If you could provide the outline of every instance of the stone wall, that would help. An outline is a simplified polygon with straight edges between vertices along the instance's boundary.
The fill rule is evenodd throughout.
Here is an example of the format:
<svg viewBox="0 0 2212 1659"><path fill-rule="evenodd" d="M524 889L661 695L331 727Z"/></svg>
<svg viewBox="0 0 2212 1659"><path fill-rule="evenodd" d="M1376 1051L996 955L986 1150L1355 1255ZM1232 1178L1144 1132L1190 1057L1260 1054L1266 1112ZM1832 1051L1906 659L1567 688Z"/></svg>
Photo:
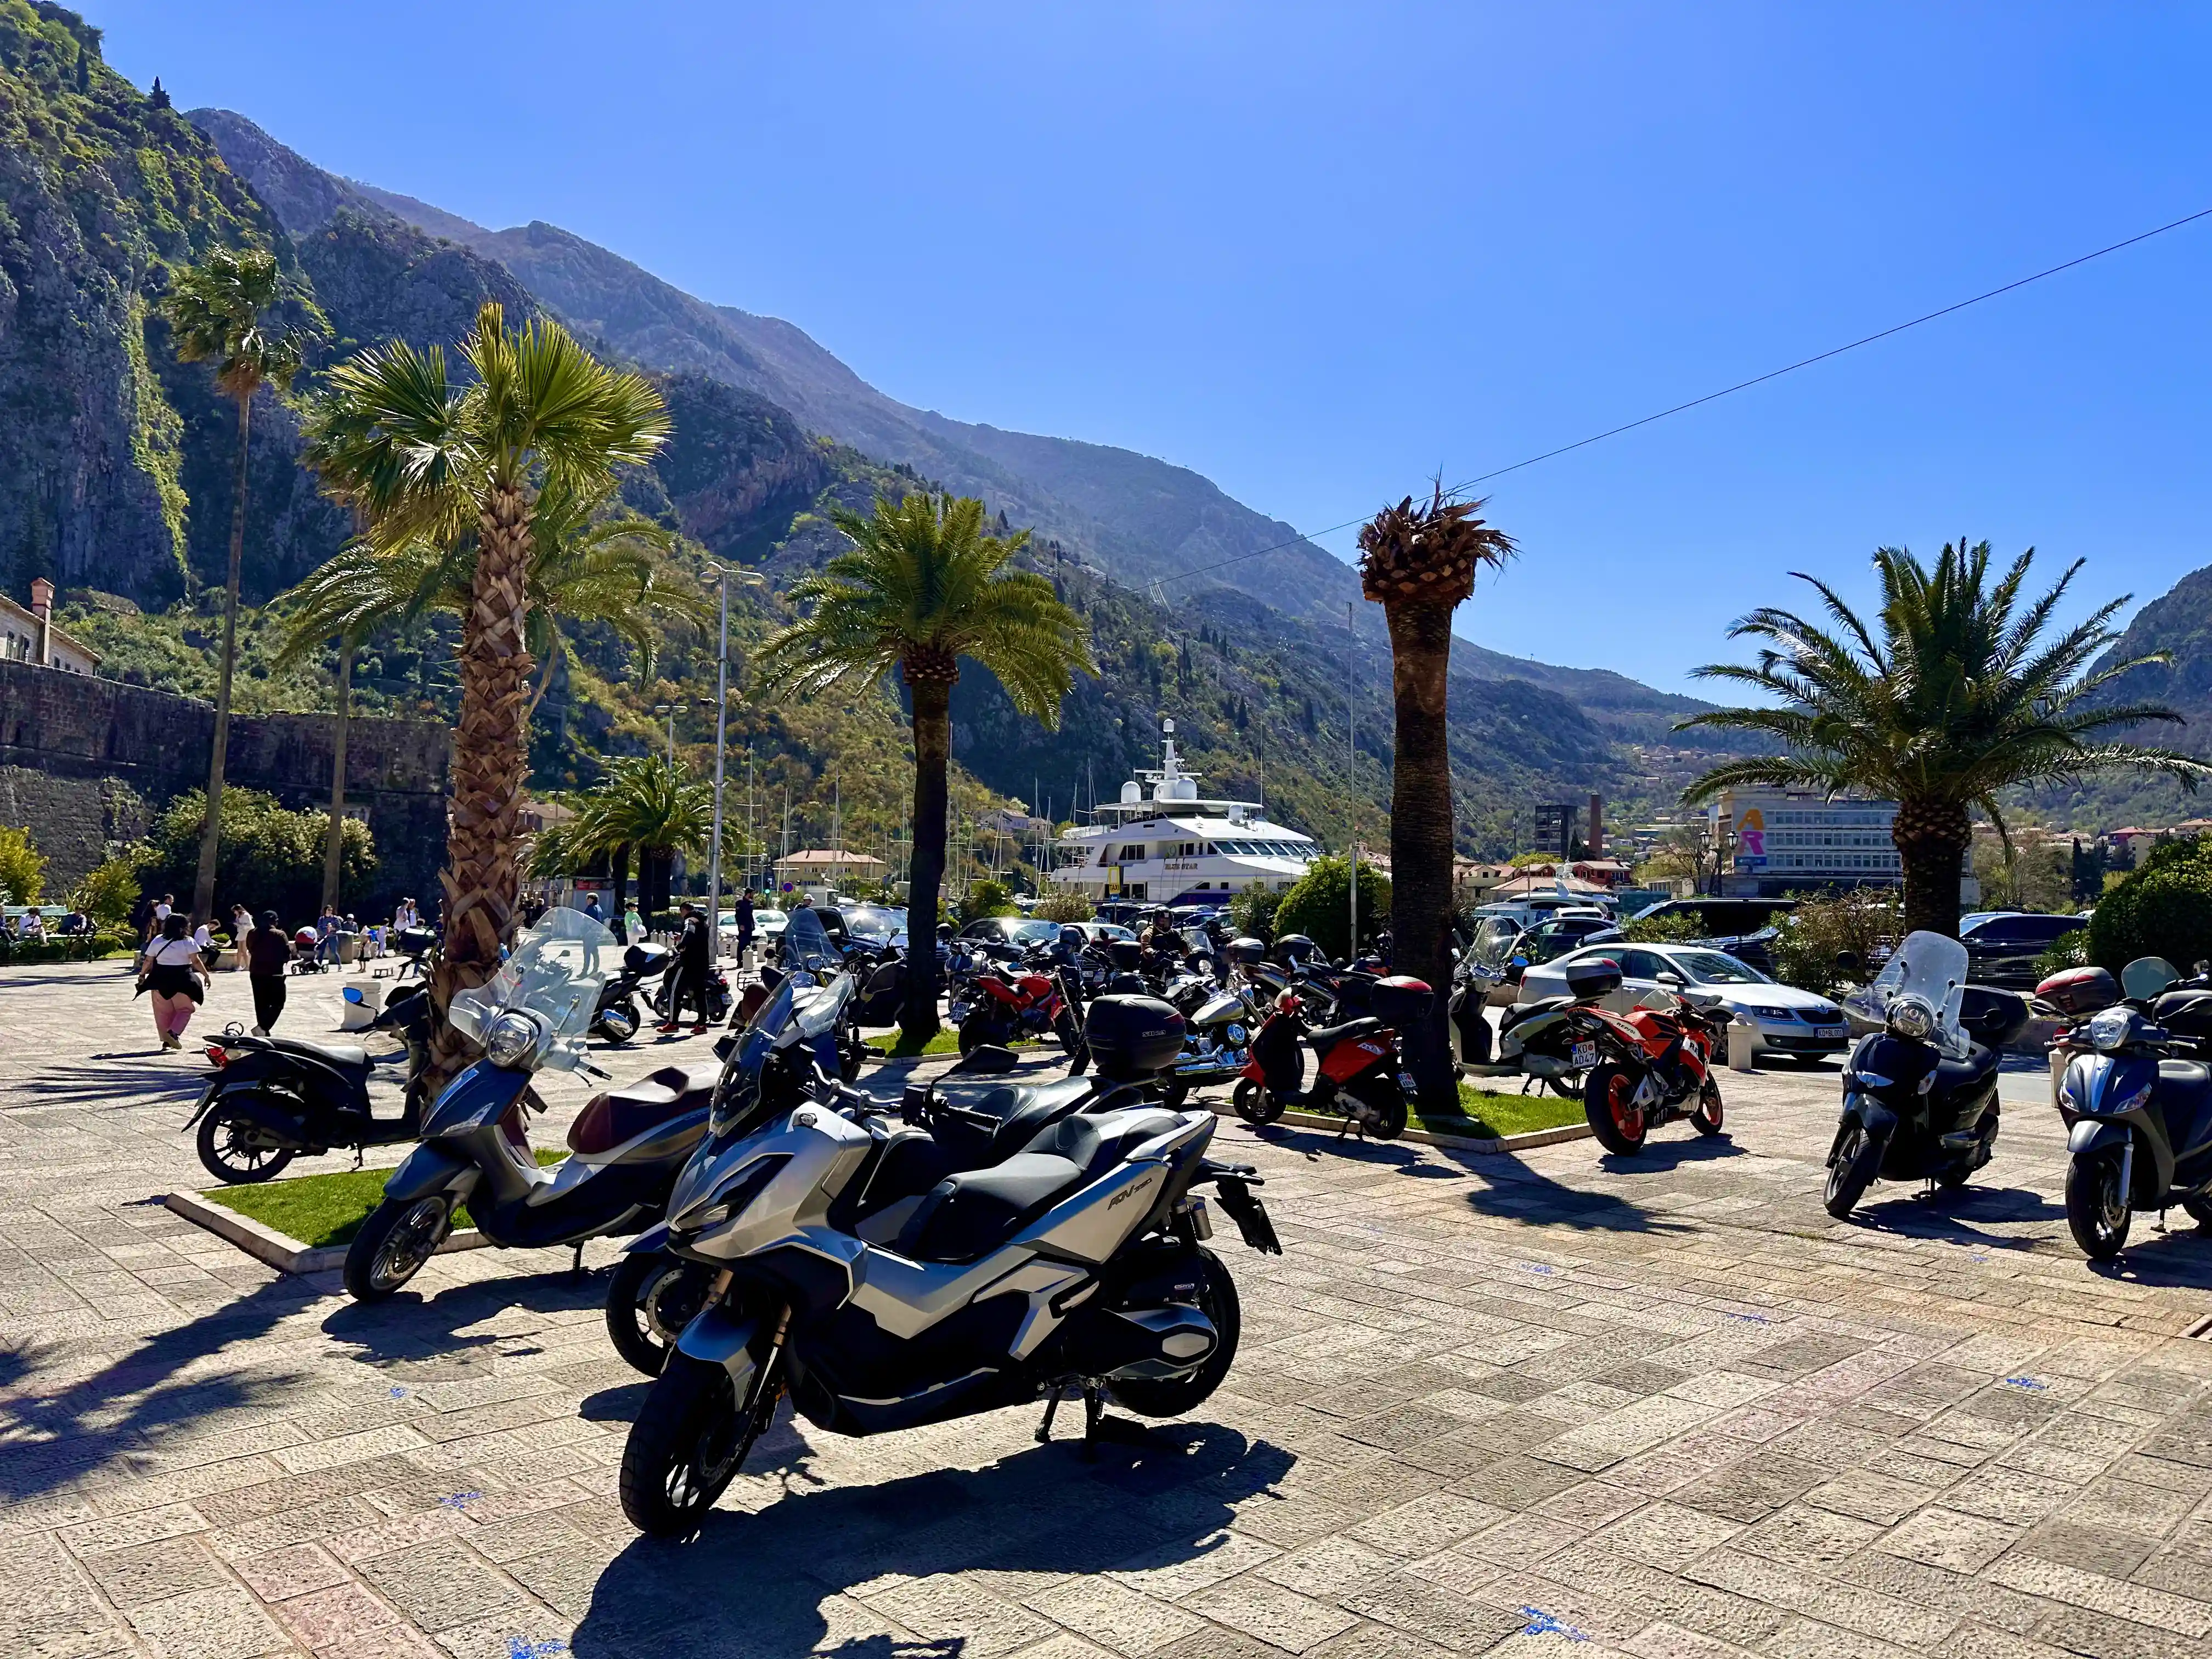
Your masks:
<svg viewBox="0 0 2212 1659"><path fill-rule="evenodd" d="M0 662L0 822L28 825L51 863L49 887L64 892L104 855L107 842L143 835L147 814L181 793L204 787L213 738L214 707L197 700L18 663ZM434 896L445 854L451 732L437 722L356 718L349 722L346 799L349 814L366 817L380 859L374 890L362 902L404 891ZM328 805L334 721L328 714L234 716L228 765L228 781L268 793L293 810Z"/></svg>

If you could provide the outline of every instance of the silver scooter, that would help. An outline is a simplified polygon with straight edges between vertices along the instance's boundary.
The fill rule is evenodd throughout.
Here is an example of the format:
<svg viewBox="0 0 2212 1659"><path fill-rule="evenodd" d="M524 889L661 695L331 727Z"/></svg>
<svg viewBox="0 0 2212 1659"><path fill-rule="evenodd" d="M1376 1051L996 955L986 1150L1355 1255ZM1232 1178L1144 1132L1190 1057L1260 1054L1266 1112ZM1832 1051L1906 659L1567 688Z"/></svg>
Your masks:
<svg viewBox="0 0 2212 1659"><path fill-rule="evenodd" d="M713 1270L704 1297L643 1402L623 1453L619 1486L625 1513L644 1532L672 1538L695 1533L788 1391L799 1413L822 1429L861 1437L1046 1399L1042 1440L1063 1393L1083 1395L1087 1452L1101 1431L1105 1395L1142 1416L1176 1417L1195 1408L1224 1380L1238 1345L1239 1312L1235 1282L1212 1250L1208 1205L1194 1189L1209 1182L1252 1248L1280 1251L1249 1169L1206 1159L1214 1115L1146 1106L1059 1117L1012 1157L939 1177L941 1158L908 1156L932 1130L897 1121L819 1063L807 1028L832 1024L845 982L765 1008L740 1039L702 1145L671 1197L665 1232L639 1239L634 1250L661 1249ZM1173 1009L1150 998L1107 996L1091 1004L1085 1037L1103 1075L1114 1081L1158 1073L1180 1053L1183 1024Z"/></svg>

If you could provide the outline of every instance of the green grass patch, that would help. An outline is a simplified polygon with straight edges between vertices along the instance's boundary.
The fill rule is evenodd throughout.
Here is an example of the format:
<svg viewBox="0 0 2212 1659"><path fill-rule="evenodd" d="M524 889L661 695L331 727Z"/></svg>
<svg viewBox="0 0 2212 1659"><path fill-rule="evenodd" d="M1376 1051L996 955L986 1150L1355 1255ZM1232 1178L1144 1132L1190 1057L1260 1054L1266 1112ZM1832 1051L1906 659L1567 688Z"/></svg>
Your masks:
<svg viewBox="0 0 2212 1659"><path fill-rule="evenodd" d="M391 1169L366 1169L254 1184L214 1188L200 1194L312 1249L349 1243L381 1200L384 1186L393 1172ZM568 1158L568 1149L538 1148L535 1154L539 1165L551 1165ZM464 1206L453 1219L456 1230L473 1225Z"/></svg>
<svg viewBox="0 0 2212 1659"><path fill-rule="evenodd" d="M1549 1093L1498 1092L1479 1088L1463 1079L1458 1085L1461 1115L1456 1117L1438 1114L1416 1113L1419 1126L1431 1132L1491 1139L1579 1124L1587 1121L1580 1101L1564 1099Z"/></svg>
<svg viewBox="0 0 2212 1659"><path fill-rule="evenodd" d="M891 1039L887 1043L869 1044L878 1055L891 1060L959 1054L957 1030L949 1027L941 1027L923 1043L915 1046L902 1032ZM1010 1046L1018 1048L1028 1046L1027 1040L1018 1039Z"/></svg>

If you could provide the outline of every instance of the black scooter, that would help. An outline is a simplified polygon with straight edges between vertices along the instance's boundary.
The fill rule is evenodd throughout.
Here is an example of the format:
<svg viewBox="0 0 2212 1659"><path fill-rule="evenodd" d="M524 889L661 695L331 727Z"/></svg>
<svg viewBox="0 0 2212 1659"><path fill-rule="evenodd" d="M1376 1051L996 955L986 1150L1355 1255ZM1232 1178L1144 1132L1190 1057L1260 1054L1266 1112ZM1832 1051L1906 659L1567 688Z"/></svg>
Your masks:
<svg viewBox="0 0 2212 1659"><path fill-rule="evenodd" d="M1827 1162L1823 1206L1835 1219L1847 1219L1877 1176L1893 1181L1921 1181L1951 1190L1961 1187L1992 1158L1999 1127L1998 1049L2022 1030L2029 1015L2026 1000L2003 993L1971 991L1963 986L1968 962L1964 946L1940 934L1918 933L1907 936L1875 988L1886 1012L1885 1028L1860 1038L1844 1067L1843 1108ZM1844 952L1837 965L1846 975L1859 970L1856 957Z"/></svg>
<svg viewBox="0 0 2212 1659"><path fill-rule="evenodd" d="M400 1115L379 1118L372 1109L368 1086L377 1061L358 1043L247 1036L234 1027L205 1048L216 1069L186 1128L198 1127L197 1154L210 1174L225 1183L252 1183L273 1179L300 1154L319 1155L336 1147L363 1148L414 1139L420 1127L422 1074L434 1022L427 985L395 997L368 1029L400 1033L405 1042L406 1073Z"/></svg>
<svg viewBox="0 0 2212 1659"><path fill-rule="evenodd" d="M591 1031L616 1046L629 1041L643 1024L643 1015L637 1000L645 980L665 974L672 964L672 953L666 945L647 942L625 947L623 970L610 979L601 991Z"/></svg>
<svg viewBox="0 0 2212 1659"><path fill-rule="evenodd" d="M2212 1070L2201 1061L2212 1003L2200 987L2174 991L2178 973L2161 958L2145 958L2127 965L2120 983L2125 998L2098 1009L2064 1034L2060 1044L2072 1054L2061 1083L2057 1106L2070 1133L2065 1205L2069 1230L2087 1255L2099 1261L2114 1259L2125 1246L2134 1212L2179 1206L2203 1227L2212 1228ZM2088 1012L2086 997L2068 1012Z"/></svg>

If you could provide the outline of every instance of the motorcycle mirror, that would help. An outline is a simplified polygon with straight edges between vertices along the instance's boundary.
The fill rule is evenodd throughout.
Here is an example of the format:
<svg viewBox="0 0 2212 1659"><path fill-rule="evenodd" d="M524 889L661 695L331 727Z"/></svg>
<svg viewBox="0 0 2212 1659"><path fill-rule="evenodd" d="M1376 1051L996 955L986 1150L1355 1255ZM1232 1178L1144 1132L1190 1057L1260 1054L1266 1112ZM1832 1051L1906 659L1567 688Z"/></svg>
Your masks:
<svg viewBox="0 0 2212 1659"><path fill-rule="evenodd" d="M731 1032L717 1039L713 1046L714 1051L718 1060L726 1061L738 1046L740 1037L734 1032Z"/></svg>
<svg viewBox="0 0 2212 1659"><path fill-rule="evenodd" d="M1846 975L1856 975L1861 972L1863 964L1860 957L1855 951L1845 950L1838 952L1834 959L1834 966L1838 973Z"/></svg>

